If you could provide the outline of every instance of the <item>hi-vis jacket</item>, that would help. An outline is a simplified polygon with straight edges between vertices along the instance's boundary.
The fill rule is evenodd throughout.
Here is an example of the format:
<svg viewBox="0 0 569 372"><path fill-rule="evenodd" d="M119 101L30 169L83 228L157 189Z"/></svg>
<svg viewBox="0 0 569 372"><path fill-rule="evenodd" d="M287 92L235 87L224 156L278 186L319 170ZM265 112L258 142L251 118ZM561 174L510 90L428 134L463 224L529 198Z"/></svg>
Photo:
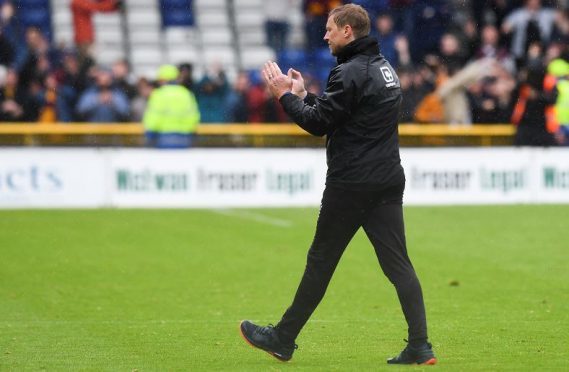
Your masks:
<svg viewBox="0 0 569 372"><path fill-rule="evenodd" d="M154 90L151 95L143 118L143 122L146 130L151 132L164 133L174 133L187 134L195 132L200 120L200 114L195 96L186 88L180 85L172 84L166 84Z"/></svg>

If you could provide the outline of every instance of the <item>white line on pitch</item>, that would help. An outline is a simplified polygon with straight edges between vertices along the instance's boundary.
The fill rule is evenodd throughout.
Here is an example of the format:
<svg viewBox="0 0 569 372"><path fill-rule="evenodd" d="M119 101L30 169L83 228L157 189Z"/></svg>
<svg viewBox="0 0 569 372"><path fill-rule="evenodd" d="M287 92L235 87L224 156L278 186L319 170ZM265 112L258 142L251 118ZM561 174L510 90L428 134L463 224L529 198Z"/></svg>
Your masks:
<svg viewBox="0 0 569 372"><path fill-rule="evenodd" d="M265 215L261 213L238 209L213 209L212 212L222 215L246 219L261 223L279 227L288 228L293 225L291 221L275 218Z"/></svg>

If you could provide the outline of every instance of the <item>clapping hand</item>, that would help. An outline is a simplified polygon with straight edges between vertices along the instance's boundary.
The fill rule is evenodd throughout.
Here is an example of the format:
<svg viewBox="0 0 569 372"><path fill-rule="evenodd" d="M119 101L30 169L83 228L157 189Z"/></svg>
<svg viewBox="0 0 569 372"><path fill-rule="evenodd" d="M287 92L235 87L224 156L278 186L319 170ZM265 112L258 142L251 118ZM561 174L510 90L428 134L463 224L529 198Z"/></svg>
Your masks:
<svg viewBox="0 0 569 372"><path fill-rule="evenodd" d="M291 68L290 68L287 75L292 79L292 93L298 96L302 99L306 98L307 92L304 85L304 80L300 72L297 71Z"/></svg>
<svg viewBox="0 0 569 372"><path fill-rule="evenodd" d="M304 86L304 81L301 73L293 69L289 69L287 75L284 75L276 62L268 61L265 64L261 72L265 82L269 89L272 95L278 99L280 99L285 93L290 92L304 99L307 93Z"/></svg>

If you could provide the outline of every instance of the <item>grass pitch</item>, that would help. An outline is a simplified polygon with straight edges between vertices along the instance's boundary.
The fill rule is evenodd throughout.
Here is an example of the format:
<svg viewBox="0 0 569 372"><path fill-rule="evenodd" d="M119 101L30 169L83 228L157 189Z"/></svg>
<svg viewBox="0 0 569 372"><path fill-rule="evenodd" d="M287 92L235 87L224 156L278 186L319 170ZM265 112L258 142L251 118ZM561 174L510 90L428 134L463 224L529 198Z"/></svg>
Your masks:
<svg viewBox="0 0 569 372"><path fill-rule="evenodd" d="M112 371L243 370L359 371L406 368L385 365L385 359L402 350L406 327L393 289L382 273L365 235L358 232L342 259L324 300L298 339L299 347L291 363L282 363L246 345L237 332L240 319L276 323L292 299L304 267L307 248L312 240L317 209L216 210L178 210L0 211L0 370L107 370ZM569 358L569 206L487 206L469 207L405 208L410 255L421 279L426 301L430 335L439 359L438 370L568 370Z"/></svg>

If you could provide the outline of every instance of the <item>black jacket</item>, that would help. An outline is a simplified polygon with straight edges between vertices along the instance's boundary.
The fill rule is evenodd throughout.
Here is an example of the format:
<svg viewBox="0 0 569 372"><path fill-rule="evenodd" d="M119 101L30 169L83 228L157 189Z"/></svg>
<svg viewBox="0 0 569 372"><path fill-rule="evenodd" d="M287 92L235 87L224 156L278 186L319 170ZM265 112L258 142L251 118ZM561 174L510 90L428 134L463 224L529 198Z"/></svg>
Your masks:
<svg viewBox="0 0 569 372"><path fill-rule="evenodd" d="M374 38L367 36L358 39L346 45L338 55L338 65L330 73L324 94L320 98L310 94L303 100L292 94L285 94L280 101L288 115L301 127L311 134L318 136L326 135L327 159L328 169L326 183L353 189L380 189L404 183L404 173L400 163L398 133L398 117L402 98L399 80L395 72L388 62L380 55L377 42Z"/></svg>

